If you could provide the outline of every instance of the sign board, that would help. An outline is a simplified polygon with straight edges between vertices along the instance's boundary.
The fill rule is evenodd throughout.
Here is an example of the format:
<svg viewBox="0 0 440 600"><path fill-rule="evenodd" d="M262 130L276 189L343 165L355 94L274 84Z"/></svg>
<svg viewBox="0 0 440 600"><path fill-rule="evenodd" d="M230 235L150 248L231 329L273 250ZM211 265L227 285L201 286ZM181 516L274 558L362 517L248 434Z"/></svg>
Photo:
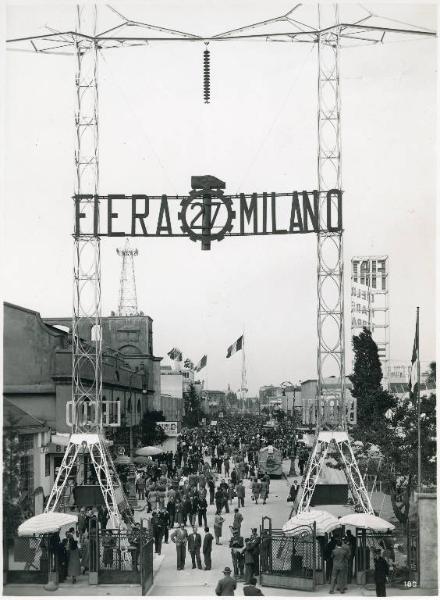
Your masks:
<svg viewBox="0 0 440 600"><path fill-rule="evenodd" d="M215 420L211 420L211 421L210 425L213 426L217 426L217 423L219 423Z"/></svg>
<svg viewBox="0 0 440 600"><path fill-rule="evenodd" d="M87 236L112 237L188 237L193 241L202 241L202 249L210 249L210 241L219 241L228 236L342 232L342 191L337 189L325 191L297 191L282 193L269 192L227 195L222 192L226 184L215 177L209 176L192 176L191 181L192 189L187 196L170 196L165 194L154 196L140 193L134 194L110 194L104 195L78 194L74 195L75 215L75 237Z"/></svg>
<svg viewBox="0 0 440 600"><path fill-rule="evenodd" d="M157 426L158 425L163 429L165 434L170 437L176 437L178 434L178 424L177 422L173 422L169 421L171 422L157 422Z"/></svg>
<svg viewBox="0 0 440 600"><path fill-rule="evenodd" d="M223 418L224 415L223 412L220 412L219 415L220 418Z"/></svg>
<svg viewBox="0 0 440 600"><path fill-rule="evenodd" d="M374 329L374 307L375 296L370 287L359 283L352 282L351 289L351 309L352 327L361 329L365 327L369 328L373 333Z"/></svg>

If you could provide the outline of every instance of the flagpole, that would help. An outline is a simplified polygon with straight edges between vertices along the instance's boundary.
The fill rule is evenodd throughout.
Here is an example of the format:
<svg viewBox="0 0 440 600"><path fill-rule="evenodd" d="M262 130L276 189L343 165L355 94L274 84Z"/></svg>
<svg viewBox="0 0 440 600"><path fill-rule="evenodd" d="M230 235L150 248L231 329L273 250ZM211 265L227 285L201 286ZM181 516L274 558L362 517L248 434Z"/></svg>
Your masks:
<svg viewBox="0 0 440 600"><path fill-rule="evenodd" d="M416 341L417 347L417 396L416 394L417 402L417 422L418 452L417 456L418 466L417 476L418 484L418 492L420 495L421 489L422 468L421 453L421 424L420 417L421 419L420 392L420 356L419 333L419 307L417 307Z"/></svg>
<svg viewBox="0 0 440 600"><path fill-rule="evenodd" d="M245 332L243 327L243 332L242 359L242 370L241 387L241 391L243 407L244 407L245 398L246 398L247 376L246 372L245 355Z"/></svg>

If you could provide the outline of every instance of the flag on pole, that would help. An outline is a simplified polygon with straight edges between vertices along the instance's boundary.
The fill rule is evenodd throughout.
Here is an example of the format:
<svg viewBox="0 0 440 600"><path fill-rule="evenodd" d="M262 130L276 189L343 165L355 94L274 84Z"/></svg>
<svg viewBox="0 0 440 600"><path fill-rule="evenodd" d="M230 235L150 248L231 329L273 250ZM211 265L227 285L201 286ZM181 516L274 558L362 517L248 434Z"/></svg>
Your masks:
<svg viewBox="0 0 440 600"><path fill-rule="evenodd" d="M232 345L228 347L226 359L230 357L235 353L241 350L242 350L243 346L243 335L242 335Z"/></svg>
<svg viewBox="0 0 440 600"><path fill-rule="evenodd" d="M194 363L190 360L192 359L186 358L184 362L184 368L189 368L187 369L193 370L194 368Z"/></svg>
<svg viewBox="0 0 440 600"><path fill-rule="evenodd" d="M180 362L182 361L182 352L177 348L173 348L166 354L171 358L169 359L174 360Z"/></svg>
<svg viewBox="0 0 440 600"><path fill-rule="evenodd" d="M417 309L416 329L413 347L411 362L411 368L409 384L409 389L410 393L414 393L417 381L418 375L419 353L419 313Z"/></svg>
<svg viewBox="0 0 440 600"><path fill-rule="evenodd" d="M196 365L195 370L197 372L203 369L207 364L207 355L204 355L200 360L198 364Z"/></svg>

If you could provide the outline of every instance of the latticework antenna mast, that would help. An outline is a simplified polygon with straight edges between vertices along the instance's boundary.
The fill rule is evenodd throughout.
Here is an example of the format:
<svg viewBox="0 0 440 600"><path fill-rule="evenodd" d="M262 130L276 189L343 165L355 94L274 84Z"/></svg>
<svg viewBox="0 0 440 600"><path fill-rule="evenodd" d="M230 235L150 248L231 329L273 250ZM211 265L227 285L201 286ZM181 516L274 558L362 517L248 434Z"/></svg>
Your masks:
<svg viewBox="0 0 440 600"><path fill-rule="evenodd" d="M129 239L127 237L125 247L122 249L117 249L117 254L122 257L122 261L119 296L118 312L118 316L128 316L139 315L138 310L136 284L134 265L134 257L138 255L138 250L130 247Z"/></svg>

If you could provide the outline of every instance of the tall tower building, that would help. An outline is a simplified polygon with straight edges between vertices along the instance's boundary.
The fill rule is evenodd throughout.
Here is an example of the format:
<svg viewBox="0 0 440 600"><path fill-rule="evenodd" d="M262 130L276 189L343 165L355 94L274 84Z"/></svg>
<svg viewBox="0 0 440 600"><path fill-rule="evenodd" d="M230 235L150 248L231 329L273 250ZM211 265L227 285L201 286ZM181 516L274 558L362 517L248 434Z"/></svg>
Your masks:
<svg viewBox="0 0 440 600"><path fill-rule="evenodd" d="M351 335L358 335L365 326L372 332L373 338L378 347L379 357L382 364L383 380L382 385L387 390L389 386L390 347L389 318L389 267L388 256L356 256L351 259Z"/></svg>

